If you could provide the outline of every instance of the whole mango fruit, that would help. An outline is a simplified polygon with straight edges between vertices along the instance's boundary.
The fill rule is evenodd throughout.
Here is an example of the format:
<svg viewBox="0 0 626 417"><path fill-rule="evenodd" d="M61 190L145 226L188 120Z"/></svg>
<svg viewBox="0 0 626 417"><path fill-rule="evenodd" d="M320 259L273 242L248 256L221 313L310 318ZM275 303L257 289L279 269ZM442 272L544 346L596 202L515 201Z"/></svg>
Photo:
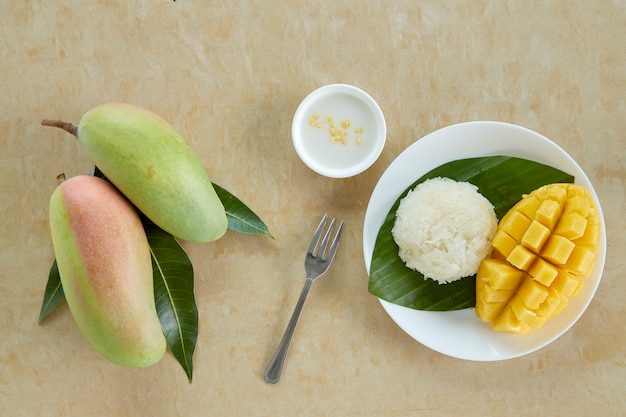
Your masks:
<svg viewBox="0 0 626 417"><path fill-rule="evenodd" d="M144 367L158 362L165 353L166 342L155 307L152 265L149 244L141 221L135 208L115 187L105 180L91 176L76 176L61 182L52 195L49 210L49 220L53 245L65 297L73 318L83 335L96 351L113 363L129 367Z"/></svg>
<svg viewBox="0 0 626 417"><path fill-rule="evenodd" d="M174 127L155 113L137 106L121 103L109 103L95 107L84 114L77 126L67 122L43 120L42 125L60 127L75 135L95 164L104 174L136 207L158 226L175 237L194 242L211 242L221 237L227 230L228 222L223 205L197 155L182 136Z"/></svg>

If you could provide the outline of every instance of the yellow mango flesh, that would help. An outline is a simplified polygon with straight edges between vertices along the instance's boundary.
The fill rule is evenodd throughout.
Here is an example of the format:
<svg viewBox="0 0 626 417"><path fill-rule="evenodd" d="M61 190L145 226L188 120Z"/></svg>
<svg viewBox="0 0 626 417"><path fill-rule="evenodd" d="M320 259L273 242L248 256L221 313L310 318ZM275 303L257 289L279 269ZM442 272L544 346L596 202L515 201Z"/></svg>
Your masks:
<svg viewBox="0 0 626 417"><path fill-rule="evenodd" d="M584 284L584 279L591 274L600 237L600 222L593 199L586 188L575 184L548 184L523 197L501 220L497 231L492 241L493 251L491 257L482 261L476 277L476 315L486 322L491 322L495 331L527 334L532 329L538 329L548 320L559 313L567 306L569 297L576 296Z"/></svg>

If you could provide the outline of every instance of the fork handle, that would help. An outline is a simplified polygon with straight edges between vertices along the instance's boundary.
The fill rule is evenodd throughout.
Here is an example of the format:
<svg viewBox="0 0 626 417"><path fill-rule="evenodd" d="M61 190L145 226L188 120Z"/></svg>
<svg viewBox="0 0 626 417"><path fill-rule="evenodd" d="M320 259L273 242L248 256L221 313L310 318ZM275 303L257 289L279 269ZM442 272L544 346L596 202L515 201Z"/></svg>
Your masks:
<svg viewBox="0 0 626 417"><path fill-rule="evenodd" d="M273 384L279 382L290 345L300 314L310 288L313 282L313 279L307 278L297 303L287 327L279 345L264 375L266 381Z"/></svg>

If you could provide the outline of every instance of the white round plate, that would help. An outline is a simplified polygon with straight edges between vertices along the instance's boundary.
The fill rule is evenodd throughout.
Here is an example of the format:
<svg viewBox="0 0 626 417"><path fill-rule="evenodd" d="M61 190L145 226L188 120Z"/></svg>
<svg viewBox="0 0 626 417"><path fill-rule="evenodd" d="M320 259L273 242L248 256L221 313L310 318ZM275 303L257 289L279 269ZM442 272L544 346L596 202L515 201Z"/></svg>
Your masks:
<svg viewBox="0 0 626 417"><path fill-rule="evenodd" d="M571 298L568 306L557 316L551 319L539 330L533 330L527 335L502 333L492 330L490 325L476 318L474 308L448 312L435 312L415 310L380 300L384 309L397 325L418 342L438 352L455 358L478 361L493 361L515 358L535 351L547 345L565 333L583 314L593 297L599 284L604 266L606 253L606 232L602 210L596 193L588 178L576 161L554 142L539 134L523 127L501 122L478 121L457 124L430 133L410 146L395 159L379 180L370 199L364 220L363 243L365 262L368 274L376 238L387 214L398 197L416 180L431 170L450 161L474 157L502 155L524 158L552 166L575 176L575 182L588 188L594 198L601 221L601 238L593 271L578 295Z"/></svg>

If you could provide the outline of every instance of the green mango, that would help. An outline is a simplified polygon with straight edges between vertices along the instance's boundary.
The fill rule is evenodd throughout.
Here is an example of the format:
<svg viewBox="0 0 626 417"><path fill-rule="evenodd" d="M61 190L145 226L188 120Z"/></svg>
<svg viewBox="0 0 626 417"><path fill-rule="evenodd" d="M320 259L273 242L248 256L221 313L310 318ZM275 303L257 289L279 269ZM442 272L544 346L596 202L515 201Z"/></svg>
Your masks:
<svg viewBox="0 0 626 417"><path fill-rule="evenodd" d="M49 220L53 245L62 285L67 303L75 322L84 336L97 352L113 363L128 367L144 367L159 362L166 349L166 340L156 311L150 248L142 223L135 208L115 187L105 180L91 176L76 176L61 182L50 197Z"/></svg>
<svg viewBox="0 0 626 417"><path fill-rule="evenodd" d="M228 222L223 205L197 155L181 135L166 121L149 110L123 103L109 103L95 107L84 114L77 126L65 122L44 120L43 125L61 127L77 137L94 163L115 186L142 212L160 228L180 239L197 242L211 242L221 237L227 230Z"/></svg>

